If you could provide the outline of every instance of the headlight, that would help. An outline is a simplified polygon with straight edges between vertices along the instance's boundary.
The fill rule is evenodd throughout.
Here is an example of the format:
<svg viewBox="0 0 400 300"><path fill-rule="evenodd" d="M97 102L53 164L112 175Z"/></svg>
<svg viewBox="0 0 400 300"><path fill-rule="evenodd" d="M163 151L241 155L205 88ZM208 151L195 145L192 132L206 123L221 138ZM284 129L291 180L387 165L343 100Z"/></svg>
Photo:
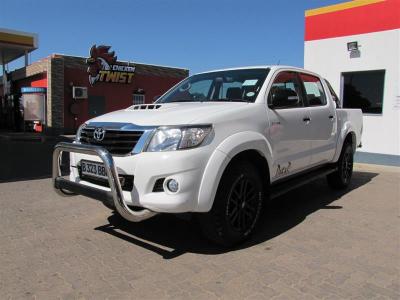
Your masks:
<svg viewBox="0 0 400 300"><path fill-rule="evenodd" d="M197 125L199 126L181 127L177 128L171 127L162 127L156 130L156 131L147 147L147 152L167 151L171 151L179 149L184 149L196 147L200 145L211 131L212 126L208 125Z"/></svg>
<svg viewBox="0 0 400 300"><path fill-rule="evenodd" d="M78 128L75 138L76 143L77 142L80 142L81 135L82 131L87 125L88 124L84 123Z"/></svg>

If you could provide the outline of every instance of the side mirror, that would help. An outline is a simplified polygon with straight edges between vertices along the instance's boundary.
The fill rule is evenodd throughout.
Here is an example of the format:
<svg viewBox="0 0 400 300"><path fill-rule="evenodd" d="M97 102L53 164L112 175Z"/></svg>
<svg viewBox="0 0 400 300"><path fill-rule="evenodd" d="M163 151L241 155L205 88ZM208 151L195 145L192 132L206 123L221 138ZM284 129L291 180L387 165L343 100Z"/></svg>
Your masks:
<svg viewBox="0 0 400 300"><path fill-rule="evenodd" d="M273 109L276 108L295 107L299 105L300 99L296 92L290 89L277 89L272 93L271 98L271 102L269 106L269 107Z"/></svg>

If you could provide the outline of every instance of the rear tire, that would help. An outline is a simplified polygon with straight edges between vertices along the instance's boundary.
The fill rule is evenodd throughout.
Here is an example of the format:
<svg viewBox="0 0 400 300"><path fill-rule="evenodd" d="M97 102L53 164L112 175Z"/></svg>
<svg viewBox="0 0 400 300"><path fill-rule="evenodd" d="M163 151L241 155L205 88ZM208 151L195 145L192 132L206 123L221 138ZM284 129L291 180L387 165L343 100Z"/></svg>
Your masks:
<svg viewBox="0 0 400 300"><path fill-rule="evenodd" d="M248 238L253 231L259 218L261 212L264 196L264 191L260 174L257 170L254 165L246 161L241 161L235 163L227 168L224 173L219 184L212 208L208 213L199 214L199 220L204 236L210 240L218 244L229 247L244 241Z"/></svg>
<svg viewBox="0 0 400 300"><path fill-rule="evenodd" d="M350 183L353 171L353 159L354 155L352 145L350 142L344 144L337 164L338 170L333 173L327 175L327 181L330 187L337 189L343 189L347 188Z"/></svg>

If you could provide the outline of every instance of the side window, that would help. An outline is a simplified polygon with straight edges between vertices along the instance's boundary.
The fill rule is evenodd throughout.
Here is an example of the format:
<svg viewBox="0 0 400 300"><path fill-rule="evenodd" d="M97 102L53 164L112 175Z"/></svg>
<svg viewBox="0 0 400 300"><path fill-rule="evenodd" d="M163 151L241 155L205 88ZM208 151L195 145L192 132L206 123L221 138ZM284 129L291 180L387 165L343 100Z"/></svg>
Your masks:
<svg viewBox="0 0 400 300"><path fill-rule="evenodd" d="M297 78L296 73L292 72L280 72L274 80L269 93L268 98L268 104L270 108L275 109L289 108L302 107L303 105L299 90L299 86Z"/></svg>
<svg viewBox="0 0 400 300"><path fill-rule="evenodd" d="M321 106L326 104L327 102L323 87L321 82L318 77L312 76L313 75L303 74L301 72L300 77L304 85L306 97L308 102L309 106Z"/></svg>
<svg viewBox="0 0 400 300"><path fill-rule="evenodd" d="M336 108L341 108L341 103L339 98L332 87L328 80L325 79L325 82L329 89L330 95L331 93L332 98L336 105Z"/></svg>

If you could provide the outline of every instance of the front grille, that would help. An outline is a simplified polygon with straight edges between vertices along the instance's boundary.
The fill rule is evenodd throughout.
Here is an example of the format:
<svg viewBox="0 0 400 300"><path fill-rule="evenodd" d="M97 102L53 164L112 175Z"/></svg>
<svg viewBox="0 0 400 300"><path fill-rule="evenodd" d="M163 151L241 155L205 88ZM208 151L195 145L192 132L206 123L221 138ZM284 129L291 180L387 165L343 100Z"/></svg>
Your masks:
<svg viewBox="0 0 400 300"><path fill-rule="evenodd" d="M111 154L124 155L129 154L134 148L144 131L131 131L123 130L105 129L104 140L99 141L94 138L94 132L96 128L91 127L87 127L82 130L80 139L81 143L86 144L101 146L108 150Z"/></svg>

